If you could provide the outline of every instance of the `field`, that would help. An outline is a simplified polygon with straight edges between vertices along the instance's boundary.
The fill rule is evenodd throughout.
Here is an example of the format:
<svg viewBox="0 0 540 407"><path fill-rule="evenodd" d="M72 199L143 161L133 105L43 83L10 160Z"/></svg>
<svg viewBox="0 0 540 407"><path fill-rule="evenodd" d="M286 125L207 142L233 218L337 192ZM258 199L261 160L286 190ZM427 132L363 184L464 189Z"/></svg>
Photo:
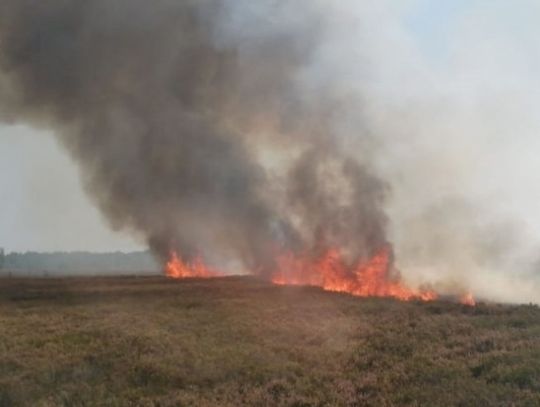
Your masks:
<svg viewBox="0 0 540 407"><path fill-rule="evenodd" d="M158 277L53 279L0 279L0 406L237 406L241 405L270 406L540 406L540 308L532 305L517 306L479 304L476 308L444 302L422 303L405 303L387 299L363 299L307 287L278 287L250 278L173 281Z"/></svg>

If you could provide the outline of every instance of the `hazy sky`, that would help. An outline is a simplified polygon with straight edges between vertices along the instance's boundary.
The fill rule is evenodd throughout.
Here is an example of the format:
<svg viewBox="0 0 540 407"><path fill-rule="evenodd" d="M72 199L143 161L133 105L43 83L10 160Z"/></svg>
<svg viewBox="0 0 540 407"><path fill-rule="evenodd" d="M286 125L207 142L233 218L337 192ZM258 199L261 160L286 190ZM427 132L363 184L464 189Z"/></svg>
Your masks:
<svg viewBox="0 0 540 407"><path fill-rule="evenodd" d="M361 34L372 36L373 46L363 53L377 72L373 79L373 104L386 105L378 117L383 121L387 113L404 112L410 102L431 105L422 112L428 114L434 102L442 104L440 110L434 109L432 118L414 124L411 130L419 133L419 140L430 139L444 141L449 153L434 171L444 170L460 184L462 173L471 170L471 163L478 164L478 171L470 175L471 183L462 187L483 197L500 197L493 205L518 221L527 223L533 234L540 237L540 216L536 208L540 198L540 167L537 157L539 151L540 63L540 2L532 0L457 0L444 2L436 0L382 1L376 6L360 2L343 2L344 7L356 7L366 23ZM27 127L0 125L0 245L10 250L123 250L141 248L140 244L130 237L110 230L84 193L79 182L77 168L50 134ZM416 159L437 150L437 145L431 150L423 148ZM479 182L486 187L478 191ZM389 132L385 126L380 132ZM410 187L405 181L403 188Z"/></svg>
<svg viewBox="0 0 540 407"><path fill-rule="evenodd" d="M29 250L44 251L79 250L98 251L130 250L142 247L129 236L112 232L82 190L77 168L51 134L22 126L1 126L0 131L0 246L10 251L25 251Z"/></svg>

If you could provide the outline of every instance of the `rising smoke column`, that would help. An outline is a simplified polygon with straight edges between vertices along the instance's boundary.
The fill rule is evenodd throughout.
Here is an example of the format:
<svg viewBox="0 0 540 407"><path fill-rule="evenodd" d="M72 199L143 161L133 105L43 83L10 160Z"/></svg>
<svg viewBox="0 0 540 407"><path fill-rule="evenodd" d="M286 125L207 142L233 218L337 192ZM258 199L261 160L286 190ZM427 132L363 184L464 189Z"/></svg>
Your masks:
<svg viewBox="0 0 540 407"><path fill-rule="evenodd" d="M189 259L199 254L215 263L231 259L253 271L271 270L276 251L282 248L314 254L328 246L341 248L351 263L367 258L386 243L385 230L386 218L382 209L386 187L362 161L361 152L346 153L333 133L335 94L323 84L314 101L304 92L299 78L317 50L318 38L325 29L324 14L314 1L289 2L264 0L260 2L204 0L160 1L128 0L65 1L3 0L0 5L0 117L53 128L65 147L80 166L85 188L113 227L142 236L159 259L165 261L173 249Z"/></svg>

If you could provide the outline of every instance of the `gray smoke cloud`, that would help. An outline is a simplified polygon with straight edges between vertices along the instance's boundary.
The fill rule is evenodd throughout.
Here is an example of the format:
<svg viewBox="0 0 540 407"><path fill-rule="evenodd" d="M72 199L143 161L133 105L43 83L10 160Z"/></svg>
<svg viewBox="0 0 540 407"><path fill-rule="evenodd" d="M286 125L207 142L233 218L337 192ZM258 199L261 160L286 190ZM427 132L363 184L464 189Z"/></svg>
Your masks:
<svg viewBox="0 0 540 407"><path fill-rule="evenodd" d="M535 0L460 3L452 6L414 0L357 1L307 0L160 0L60 1L1 0L0 5L0 119L51 129L80 167L85 189L113 228L145 240L161 261L175 248L185 257L200 254L211 264L230 271L265 272L282 249L316 255L329 246L339 247L350 262L367 257L390 240L406 283L416 287L428 281L440 292L458 292L468 288L478 297L506 301L536 301L540 298L539 255L540 239L538 142L540 93L537 16L540 11Z"/></svg>
<svg viewBox="0 0 540 407"><path fill-rule="evenodd" d="M352 153L335 133L343 96L331 82L320 78L317 90L304 80L327 27L326 10L315 1L273 1L163 0L154 1L130 0L63 1L3 0L0 5L0 114L5 120L24 121L53 129L80 166L85 187L113 228L141 235L162 261L175 249L187 258L198 255L222 267L243 267L255 273L270 270L277 249L285 248L312 254L327 246L341 247L350 261L364 259L386 243L386 217L382 208L388 187L374 173L362 149Z"/></svg>

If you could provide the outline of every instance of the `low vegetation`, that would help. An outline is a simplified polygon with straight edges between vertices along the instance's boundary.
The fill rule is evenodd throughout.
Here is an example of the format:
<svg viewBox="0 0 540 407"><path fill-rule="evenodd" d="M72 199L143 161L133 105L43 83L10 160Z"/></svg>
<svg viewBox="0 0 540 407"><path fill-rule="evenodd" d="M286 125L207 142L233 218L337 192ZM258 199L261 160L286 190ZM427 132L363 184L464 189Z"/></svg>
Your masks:
<svg viewBox="0 0 540 407"><path fill-rule="evenodd" d="M533 305L511 306L480 304L475 307L443 302L423 303L413 302L405 303L387 299L365 299L308 288L272 286L251 278L172 281L157 277L124 278L0 280L0 406L326 406L540 406L540 309Z"/></svg>

